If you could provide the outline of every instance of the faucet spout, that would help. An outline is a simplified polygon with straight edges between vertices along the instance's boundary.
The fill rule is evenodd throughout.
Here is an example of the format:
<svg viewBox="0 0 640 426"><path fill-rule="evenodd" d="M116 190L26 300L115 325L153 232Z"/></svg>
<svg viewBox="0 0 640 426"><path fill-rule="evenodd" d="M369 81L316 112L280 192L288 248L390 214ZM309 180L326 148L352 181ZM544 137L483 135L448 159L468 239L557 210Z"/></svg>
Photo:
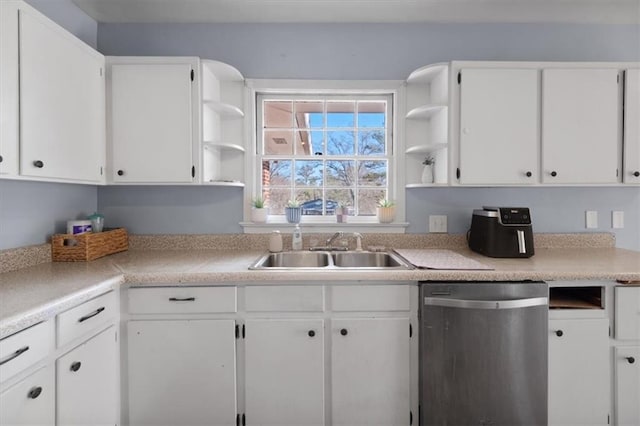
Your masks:
<svg viewBox="0 0 640 426"><path fill-rule="evenodd" d="M330 248L331 248L333 243L336 239L344 237L343 236L343 232L336 232L336 233L326 240L326 246Z"/></svg>

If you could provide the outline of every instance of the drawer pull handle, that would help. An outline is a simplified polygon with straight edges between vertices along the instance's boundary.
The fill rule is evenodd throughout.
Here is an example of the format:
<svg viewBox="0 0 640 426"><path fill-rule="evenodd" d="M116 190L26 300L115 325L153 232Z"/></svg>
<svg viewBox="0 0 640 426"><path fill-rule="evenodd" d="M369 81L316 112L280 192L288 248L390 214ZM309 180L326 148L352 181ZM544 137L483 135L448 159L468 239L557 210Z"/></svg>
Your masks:
<svg viewBox="0 0 640 426"><path fill-rule="evenodd" d="M78 361L71 364L70 369L71 371L76 372L81 368L81 362Z"/></svg>
<svg viewBox="0 0 640 426"><path fill-rule="evenodd" d="M31 389L28 393L28 398L33 399L35 399L39 397L42 391L42 387L38 386Z"/></svg>
<svg viewBox="0 0 640 426"><path fill-rule="evenodd" d="M105 307L100 307L95 311L85 316L81 317L78 321L80 323L81 323L99 314L105 310Z"/></svg>
<svg viewBox="0 0 640 426"><path fill-rule="evenodd" d="M631 364L635 363L635 358L633 357L626 357L628 363Z"/></svg>
<svg viewBox="0 0 640 426"><path fill-rule="evenodd" d="M0 366L16 358L29 350L29 346L25 346L17 350L12 354L5 359L0 361Z"/></svg>
<svg viewBox="0 0 640 426"><path fill-rule="evenodd" d="M188 302L195 301L195 297L182 298L178 298L172 297L168 299L170 300L168 301L175 302Z"/></svg>

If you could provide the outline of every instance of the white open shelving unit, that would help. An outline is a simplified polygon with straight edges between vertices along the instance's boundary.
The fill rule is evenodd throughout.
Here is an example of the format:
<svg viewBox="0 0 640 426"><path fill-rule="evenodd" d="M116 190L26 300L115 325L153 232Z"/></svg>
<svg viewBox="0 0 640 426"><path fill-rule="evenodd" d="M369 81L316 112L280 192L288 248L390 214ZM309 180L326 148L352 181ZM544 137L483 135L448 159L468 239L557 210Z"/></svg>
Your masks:
<svg viewBox="0 0 640 426"><path fill-rule="evenodd" d="M423 67L415 71L407 78L405 127L406 137L405 149L406 159L406 188L446 186L448 177L448 151L449 145L448 128L449 116L449 63L439 63ZM434 170L434 182L426 184L421 182L424 158L429 155L434 157L435 161Z"/></svg>
<svg viewBox="0 0 640 426"><path fill-rule="evenodd" d="M202 136L202 184L207 185L230 186L244 186L245 145L244 124L244 78L238 70L228 64L211 60L201 60L202 90L202 121L203 125Z"/></svg>

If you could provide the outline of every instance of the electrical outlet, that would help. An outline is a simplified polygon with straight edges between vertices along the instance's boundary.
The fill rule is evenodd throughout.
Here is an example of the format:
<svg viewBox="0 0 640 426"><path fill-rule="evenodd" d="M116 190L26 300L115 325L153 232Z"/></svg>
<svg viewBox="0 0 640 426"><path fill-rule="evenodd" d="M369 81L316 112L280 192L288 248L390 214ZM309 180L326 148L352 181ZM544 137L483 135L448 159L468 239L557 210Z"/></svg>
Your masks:
<svg viewBox="0 0 640 426"><path fill-rule="evenodd" d="M586 216L585 214L586 222L586 228L591 229L597 229L598 227L598 212L596 211L586 211Z"/></svg>
<svg viewBox="0 0 640 426"><path fill-rule="evenodd" d="M612 228L616 229L620 229L624 228L624 212L622 211L612 211Z"/></svg>
<svg viewBox="0 0 640 426"><path fill-rule="evenodd" d="M447 233L447 215L429 215L429 233Z"/></svg>

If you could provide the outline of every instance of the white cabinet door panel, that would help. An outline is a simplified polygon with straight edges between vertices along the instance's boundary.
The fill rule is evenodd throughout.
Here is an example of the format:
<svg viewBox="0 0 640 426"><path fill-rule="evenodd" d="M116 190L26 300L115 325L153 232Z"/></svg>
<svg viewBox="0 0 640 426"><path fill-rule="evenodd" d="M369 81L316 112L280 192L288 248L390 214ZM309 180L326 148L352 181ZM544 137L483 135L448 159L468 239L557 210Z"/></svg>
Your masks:
<svg viewBox="0 0 640 426"><path fill-rule="evenodd" d="M101 168L104 155L104 79L103 75L104 57L68 34L43 17L21 9L19 13L20 47L20 174L29 176L97 182L101 181Z"/></svg>
<svg viewBox="0 0 640 426"><path fill-rule="evenodd" d="M18 134L19 124L19 91L18 84L19 80L18 25L18 5L14 2L2 1L0 5L0 114L0 175L7 175L14 176L18 174L18 154L19 138Z"/></svg>
<svg viewBox="0 0 640 426"><path fill-rule="evenodd" d="M634 426L640 424L640 346L619 346L614 349L615 363L616 386L615 403L616 407L615 418L615 424L622 426Z"/></svg>
<svg viewBox="0 0 640 426"><path fill-rule="evenodd" d="M615 308L614 312L615 318L615 338L621 340L640 340L640 287L629 287L617 286L615 289Z"/></svg>
<svg viewBox="0 0 640 426"><path fill-rule="evenodd" d="M531 69L462 69L460 108L460 184L535 184L538 176L539 140L539 71Z"/></svg>
<svg viewBox="0 0 640 426"><path fill-rule="evenodd" d="M246 418L247 424L282 426L324 425L324 346L323 319L305 320L300 319L274 320L264 320L248 320L246 324L245 351L245 376Z"/></svg>
<svg viewBox="0 0 640 426"><path fill-rule="evenodd" d="M0 394L0 425L5 426L53 426L55 422L55 370L52 364L37 371Z"/></svg>
<svg viewBox="0 0 640 426"><path fill-rule="evenodd" d="M618 82L618 69L544 69L542 76L542 183L617 183L621 156L621 142L620 133L621 107L620 92Z"/></svg>
<svg viewBox="0 0 640 426"><path fill-rule="evenodd" d="M640 183L640 69L628 69L625 73L625 116L624 151L624 176L623 181L626 183Z"/></svg>
<svg viewBox="0 0 640 426"><path fill-rule="evenodd" d="M185 183L193 181L191 169L194 164L192 153L193 123L192 82L190 77L193 67L191 63L155 63L151 64L111 64L110 71L111 120L110 125L112 149L111 165L113 182L165 182Z"/></svg>
<svg viewBox="0 0 640 426"><path fill-rule="evenodd" d="M409 320L405 318L387 318L379 319L337 319L332 321L331 331L332 343L332 425L337 426L374 425L394 426L408 425L410 421L410 353Z"/></svg>

